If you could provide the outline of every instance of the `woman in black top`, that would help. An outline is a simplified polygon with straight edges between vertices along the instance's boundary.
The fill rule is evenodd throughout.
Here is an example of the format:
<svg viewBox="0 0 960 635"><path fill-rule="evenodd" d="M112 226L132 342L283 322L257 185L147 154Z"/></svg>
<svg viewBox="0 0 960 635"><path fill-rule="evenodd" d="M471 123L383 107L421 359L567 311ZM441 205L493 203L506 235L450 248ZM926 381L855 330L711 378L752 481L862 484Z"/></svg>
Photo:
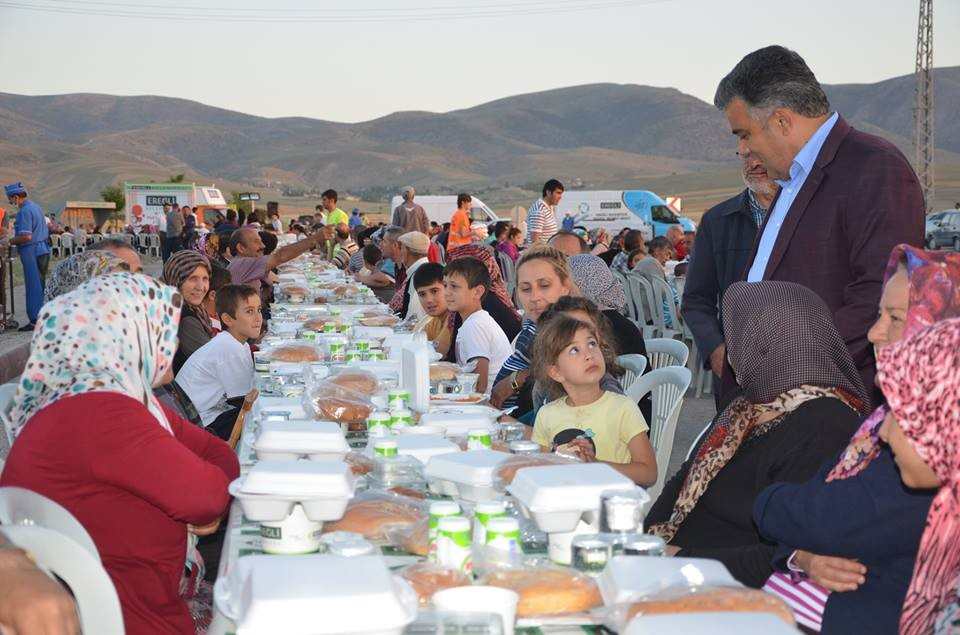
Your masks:
<svg viewBox="0 0 960 635"><path fill-rule="evenodd" d="M776 482L802 483L814 475L824 461L836 456L856 428L866 405L866 395L859 374L824 302L809 289L792 283L767 281L755 283L734 283L723 298L723 316L728 357L742 393L713 420L691 457L665 487L646 519L647 531L666 539L674 555L719 559L737 579L748 586L761 587L772 572L771 562L776 545L761 538L751 516L754 500L764 488Z"/></svg>

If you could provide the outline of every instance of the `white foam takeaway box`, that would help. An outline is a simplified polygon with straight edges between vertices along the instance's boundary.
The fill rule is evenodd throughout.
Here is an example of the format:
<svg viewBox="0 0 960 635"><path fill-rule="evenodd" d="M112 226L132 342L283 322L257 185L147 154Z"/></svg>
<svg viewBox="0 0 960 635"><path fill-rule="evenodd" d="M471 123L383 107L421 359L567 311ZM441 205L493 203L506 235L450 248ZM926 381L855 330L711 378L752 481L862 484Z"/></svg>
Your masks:
<svg viewBox="0 0 960 635"><path fill-rule="evenodd" d="M726 586L738 587L742 586L729 572L721 562L709 559L619 555L610 560L597 581L605 605L610 606L631 602L672 587Z"/></svg>
<svg viewBox="0 0 960 635"><path fill-rule="evenodd" d="M267 414L282 414L290 419L304 419L308 417L303 405L302 397L279 397L260 395L254 403L252 413L256 419L263 420Z"/></svg>
<svg viewBox="0 0 960 635"><path fill-rule="evenodd" d="M801 632L774 615L769 613L737 612L702 612L639 616L630 621L622 635L662 635L668 633L681 633L685 635L796 635Z"/></svg>
<svg viewBox="0 0 960 635"><path fill-rule="evenodd" d="M458 497L475 502L497 498L499 494L494 487L494 470L512 454L491 450L472 450L457 453L445 454L431 458L426 465L424 472L432 490L445 495Z"/></svg>
<svg viewBox="0 0 960 635"><path fill-rule="evenodd" d="M604 463L574 464L524 468L518 472L507 490L520 502L542 531L549 533L574 531L583 513L599 510L601 493L605 491L633 491L638 488L630 479Z"/></svg>
<svg viewBox="0 0 960 635"><path fill-rule="evenodd" d="M349 450L342 428L338 423L301 420L290 420L286 421L266 421L261 423L259 435L252 446L260 460L295 460L303 456L307 456L314 461L333 460L342 460Z"/></svg>
<svg viewBox="0 0 960 635"><path fill-rule="evenodd" d="M412 456L425 465L435 456L461 452L460 446L448 440L441 435L429 434L403 434L389 438L396 442L398 454ZM373 439L363 452L369 456L373 456Z"/></svg>
<svg viewBox="0 0 960 635"><path fill-rule="evenodd" d="M421 417L420 424L437 427L443 430L446 436L466 436L472 429L486 429L492 432L496 428L495 419L484 412L457 411L445 409L438 411L432 409Z"/></svg>
<svg viewBox="0 0 960 635"><path fill-rule="evenodd" d="M253 555L239 559L216 594L218 608L237 625L237 635L325 635L344 634L367 635L399 635L416 619L418 601L415 593L406 581L392 575L381 556L346 557L326 555L286 556L282 557Z"/></svg>
<svg viewBox="0 0 960 635"><path fill-rule="evenodd" d="M430 405L429 367L430 359L430 353L434 350L428 343L419 341L412 341L403 344L401 351L399 379L399 387L410 392L410 408L421 413L427 412Z"/></svg>
<svg viewBox="0 0 960 635"><path fill-rule="evenodd" d="M356 480L349 466L344 461L302 461L261 461L253 465L248 473L230 483L229 493L239 500L245 517L254 522L274 522L283 520L292 512L294 503L301 503L308 519L317 522L333 521L342 518L346 508L355 491Z"/></svg>

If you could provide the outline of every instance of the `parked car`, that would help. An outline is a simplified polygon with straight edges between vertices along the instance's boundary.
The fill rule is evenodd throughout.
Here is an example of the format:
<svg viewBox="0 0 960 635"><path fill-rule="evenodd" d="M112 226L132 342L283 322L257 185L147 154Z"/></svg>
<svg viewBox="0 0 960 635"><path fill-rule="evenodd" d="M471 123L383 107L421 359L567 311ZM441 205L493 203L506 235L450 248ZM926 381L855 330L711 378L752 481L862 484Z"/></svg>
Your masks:
<svg viewBox="0 0 960 635"><path fill-rule="evenodd" d="M960 211L945 212L943 216L929 235L928 246L934 249L949 246L960 253Z"/></svg>
<svg viewBox="0 0 960 635"><path fill-rule="evenodd" d="M939 226L944 217L952 211L948 210L945 210L943 211L934 213L927 216L925 222L925 236L924 243L928 248L932 248L933 246L931 241L933 233Z"/></svg>

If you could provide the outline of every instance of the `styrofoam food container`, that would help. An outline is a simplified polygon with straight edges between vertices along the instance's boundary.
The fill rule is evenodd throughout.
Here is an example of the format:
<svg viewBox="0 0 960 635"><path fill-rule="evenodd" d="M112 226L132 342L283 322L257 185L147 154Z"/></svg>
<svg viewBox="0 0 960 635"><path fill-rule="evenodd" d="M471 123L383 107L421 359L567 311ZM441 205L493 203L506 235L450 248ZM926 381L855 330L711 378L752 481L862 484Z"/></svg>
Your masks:
<svg viewBox="0 0 960 635"><path fill-rule="evenodd" d="M260 460L294 460L306 454L312 460L342 460L349 448L340 425L333 422L321 422L302 420L289 420L287 421L265 421L260 426L260 432L252 447Z"/></svg>
<svg viewBox="0 0 960 635"><path fill-rule="evenodd" d="M495 427L495 420L486 414L473 412L464 412L460 413L448 411L436 412L432 410L421 416L420 424L432 426L441 428L446 436L466 436L471 429L486 429L493 432Z"/></svg>
<svg viewBox="0 0 960 635"><path fill-rule="evenodd" d="M416 617L418 602L416 594L404 580L391 574L381 556L348 557L329 555L286 556L282 557L253 555L239 559L228 575L218 580L215 589L215 600L221 612L236 623L238 635L271 635L277 633L288 635L378 634L399 635Z"/></svg>
<svg viewBox="0 0 960 635"><path fill-rule="evenodd" d="M622 635L661 635L665 633L682 633L686 635L797 635L800 631L788 625L781 619L770 613L736 612L702 612L638 616L631 620Z"/></svg>
<svg viewBox="0 0 960 635"><path fill-rule="evenodd" d="M399 433L401 435L437 435L443 437L443 429L437 426L419 424L417 425L400 428Z"/></svg>
<svg viewBox="0 0 960 635"><path fill-rule="evenodd" d="M583 513L600 509L600 494L605 491L634 491L637 487L633 481L603 462L523 468L518 471L513 482L506 488L526 509L541 530L548 533L573 531Z"/></svg>
<svg viewBox="0 0 960 635"><path fill-rule="evenodd" d="M414 434L404 434L390 438L396 442L398 455L411 456L426 465L432 457L461 451L459 446L440 435ZM369 444L363 452L369 456L373 456L373 444Z"/></svg>
<svg viewBox="0 0 960 635"><path fill-rule="evenodd" d="M598 586L606 606L631 602L671 587L722 586L742 586L719 561L699 558L677 558L617 555L611 559L597 580Z"/></svg>
<svg viewBox="0 0 960 635"><path fill-rule="evenodd" d="M493 476L495 468L512 454L491 450L472 450L435 456L427 462L424 473L433 491L451 496L456 496L474 502L496 498L498 494L493 485Z"/></svg>
<svg viewBox="0 0 960 635"><path fill-rule="evenodd" d="M356 479L348 465L342 461L260 461L253 466L250 471L230 484L229 493L239 500L244 514L250 521L280 521L291 513L295 502L301 503L308 518L313 521L331 521L341 519L349 501L353 496L356 485Z"/></svg>
<svg viewBox="0 0 960 635"><path fill-rule="evenodd" d="M290 419L305 419L307 415L300 397L275 397L260 395L254 403L253 410L253 414L258 419L264 411L284 411L289 413Z"/></svg>

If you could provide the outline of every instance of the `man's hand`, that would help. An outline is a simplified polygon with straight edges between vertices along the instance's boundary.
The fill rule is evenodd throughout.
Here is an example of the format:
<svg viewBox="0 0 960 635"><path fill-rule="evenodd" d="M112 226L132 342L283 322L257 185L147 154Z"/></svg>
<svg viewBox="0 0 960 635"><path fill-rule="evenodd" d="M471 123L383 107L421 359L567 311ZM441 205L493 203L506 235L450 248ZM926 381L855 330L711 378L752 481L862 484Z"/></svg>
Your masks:
<svg viewBox="0 0 960 635"><path fill-rule="evenodd" d="M81 631L75 603L63 587L40 570L22 550L0 548L0 632L18 635L31 635L35 633L54 635L78 635Z"/></svg>
<svg viewBox="0 0 960 635"><path fill-rule="evenodd" d="M866 567L857 561L840 557L823 556L800 550L796 550L793 561L805 572L812 581L831 591L836 592L854 591L865 582Z"/></svg>
<svg viewBox="0 0 960 635"><path fill-rule="evenodd" d="M726 352L726 348L725 344L720 344L710 355L709 363L713 373L719 377L722 377L724 365L725 365Z"/></svg>
<svg viewBox="0 0 960 635"><path fill-rule="evenodd" d="M508 376L495 384L491 392L490 401L491 405L496 408L501 408L506 400L508 398L514 394L512 387L512 376Z"/></svg>
<svg viewBox="0 0 960 635"><path fill-rule="evenodd" d="M188 525L188 531L198 536L206 536L215 533L218 529L221 522L220 517L211 523L203 526Z"/></svg>

